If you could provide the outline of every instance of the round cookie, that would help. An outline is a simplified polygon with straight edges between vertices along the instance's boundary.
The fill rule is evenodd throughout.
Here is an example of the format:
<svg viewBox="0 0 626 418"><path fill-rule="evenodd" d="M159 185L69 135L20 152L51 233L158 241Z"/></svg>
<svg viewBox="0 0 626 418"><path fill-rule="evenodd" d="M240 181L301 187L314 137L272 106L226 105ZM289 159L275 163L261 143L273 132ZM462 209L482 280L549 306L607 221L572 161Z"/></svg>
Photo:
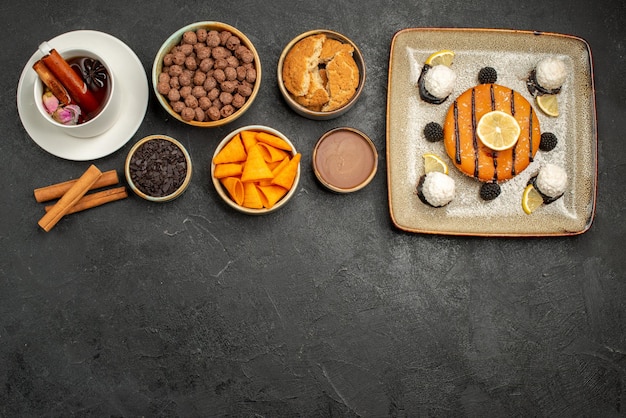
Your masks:
<svg viewBox="0 0 626 418"><path fill-rule="evenodd" d="M285 88L295 96L304 96L309 92L311 81L311 72L318 69L319 57L322 50L322 46L326 38L324 34L314 35L305 38L296 43L291 49L285 58L282 71Z"/></svg>
<svg viewBox="0 0 626 418"><path fill-rule="evenodd" d="M519 93L509 88L496 84L481 84L467 90L458 97L450 107L447 113L444 124L444 145L447 153L457 168L465 174L484 182L500 182L508 180L519 174L532 162L540 144L540 125L537 115L530 103ZM482 144L476 133L476 126L483 115L494 110L499 110L514 116L522 131L515 146L503 151L495 151Z"/></svg>

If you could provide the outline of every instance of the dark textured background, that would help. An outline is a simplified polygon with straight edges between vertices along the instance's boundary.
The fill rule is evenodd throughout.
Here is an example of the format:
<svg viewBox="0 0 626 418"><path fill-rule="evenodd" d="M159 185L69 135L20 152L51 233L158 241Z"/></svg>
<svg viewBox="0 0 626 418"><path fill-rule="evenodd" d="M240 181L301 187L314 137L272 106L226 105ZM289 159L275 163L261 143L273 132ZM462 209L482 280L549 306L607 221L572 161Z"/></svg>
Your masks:
<svg viewBox="0 0 626 418"><path fill-rule="evenodd" d="M2 2L2 76L0 80L0 146L2 182L0 249L0 416L149 416L347 417L490 416L610 417L626 415L626 261L623 245L625 232L626 86L624 82L626 15L621 1L465 0L420 1L293 1L81 2ZM584 38L591 46L595 66L599 143L599 183L596 220L589 231L577 237L526 239L494 239L406 234L392 227L387 204L385 145L386 86L390 43L395 32L406 27L494 27L566 33ZM61 160L40 149L23 130L14 99L20 72L40 42L70 30L91 29L107 32L130 45L149 73L158 46L177 28L202 19L230 23L246 33L261 54L264 73L260 94L248 113L228 127L211 130L193 129L167 118L151 93L148 111L139 131L123 149L96 162L100 168L122 170L125 156L133 142L152 133L168 134L184 142L195 163L193 183L182 198L164 205L150 204L134 197L63 219L49 234L36 227L43 210L31 195L34 188L80 175L90 163ZM379 173L369 187L347 197L322 191L306 163L296 198L276 215L246 218L220 202L209 179L208 165L217 141L236 126L265 123L287 134L307 156L320 134L337 125L354 126L372 137L380 151ZM275 68L281 49L298 33L320 27L340 31L354 40L364 53L369 75L362 98L351 112L334 121L316 122L299 117L285 106L277 90Z"/></svg>

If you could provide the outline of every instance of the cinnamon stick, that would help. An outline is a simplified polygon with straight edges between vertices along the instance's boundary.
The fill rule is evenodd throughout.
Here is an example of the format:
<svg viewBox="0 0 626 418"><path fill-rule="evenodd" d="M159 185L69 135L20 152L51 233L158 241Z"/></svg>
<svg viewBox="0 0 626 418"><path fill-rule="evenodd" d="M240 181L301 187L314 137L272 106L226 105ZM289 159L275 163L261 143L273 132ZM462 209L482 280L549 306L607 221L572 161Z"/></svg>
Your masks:
<svg viewBox="0 0 626 418"><path fill-rule="evenodd" d="M78 179L74 179L63 182L35 189L34 194L36 201L40 203L45 202L62 197L72 186ZM102 175L92 186L90 190L114 185L119 183L118 175L116 170L112 170L101 173Z"/></svg>
<svg viewBox="0 0 626 418"><path fill-rule="evenodd" d="M49 53L41 59L45 64L67 90L74 101L87 113L95 112L99 105L93 94L88 88L84 81L71 67L54 48Z"/></svg>
<svg viewBox="0 0 626 418"><path fill-rule="evenodd" d="M94 193L86 194L74 205L71 208L66 214L70 214L96 207L107 203L123 199L129 196L128 195L125 186L109 189ZM45 206L46 213L47 212L52 209L54 205Z"/></svg>
<svg viewBox="0 0 626 418"><path fill-rule="evenodd" d="M66 105L70 104L71 100L70 95L60 81L54 75L44 63L43 61L39 60L33 64L33 69L35 70L39 77L52 93L62 104Z"/></svg>
<svg viewBox="0 0 626 418"><path fill-rule="evenodd" d="M43 217L39 220L38 225L47 232L49 232L63 216L67 214L72 207L82 198L97 180L101 177L102 173L95 165L91 165L84 173Z"/></svg>

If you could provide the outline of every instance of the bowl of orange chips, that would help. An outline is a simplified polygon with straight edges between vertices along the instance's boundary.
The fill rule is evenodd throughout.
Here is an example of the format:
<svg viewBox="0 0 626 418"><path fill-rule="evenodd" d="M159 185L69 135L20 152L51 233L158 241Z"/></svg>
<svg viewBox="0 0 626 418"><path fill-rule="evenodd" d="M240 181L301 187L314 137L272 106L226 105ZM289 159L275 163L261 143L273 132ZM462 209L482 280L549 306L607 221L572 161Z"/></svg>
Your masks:
<svg viewBox="0 0 626 418"><path fill-rule="evenodd" d="M240 128L228 134L217 146L211 164L211 177L217 192L229 206L243 213L254 215L268 214L284 206L294 196L300 177L300 166L301 154L297 152L291 141L279 131L263 125L248 125Z"/></svg>

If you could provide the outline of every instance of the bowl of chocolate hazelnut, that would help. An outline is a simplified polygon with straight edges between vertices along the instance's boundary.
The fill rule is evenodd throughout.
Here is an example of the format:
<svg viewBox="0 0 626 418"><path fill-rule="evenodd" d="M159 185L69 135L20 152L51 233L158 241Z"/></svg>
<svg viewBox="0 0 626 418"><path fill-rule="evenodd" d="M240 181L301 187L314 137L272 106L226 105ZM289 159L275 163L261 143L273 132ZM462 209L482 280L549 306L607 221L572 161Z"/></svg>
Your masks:
<svg viewBox="0 0 626 418"><path fill-rule="evenodd" d="M241 31L230 25L218 22L204 21L190 24L181 28L172 34L162 45L156 55L152 69L152 85L158 101L169 115L175 119L190 125L200 127L217 127L232 122L243 114L252 104L260 88L261 80L261 65L259 56L253 44Z"/></svg>

